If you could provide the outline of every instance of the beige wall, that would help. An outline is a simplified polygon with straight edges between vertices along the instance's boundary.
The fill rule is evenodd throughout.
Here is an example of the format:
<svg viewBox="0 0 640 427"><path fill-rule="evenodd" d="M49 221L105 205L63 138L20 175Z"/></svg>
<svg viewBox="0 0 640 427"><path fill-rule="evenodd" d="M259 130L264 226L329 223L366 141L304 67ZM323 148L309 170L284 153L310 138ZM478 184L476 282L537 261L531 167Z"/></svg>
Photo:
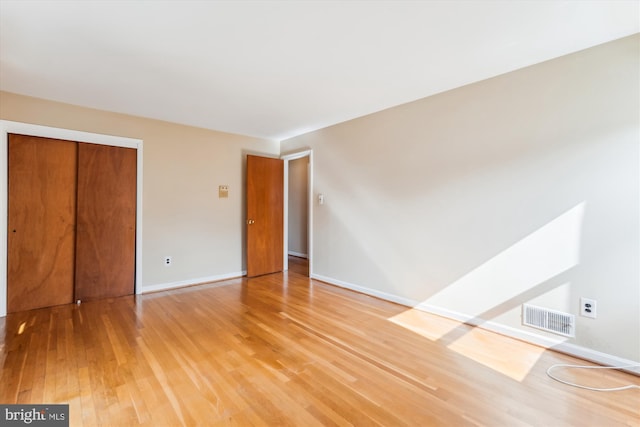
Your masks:
<svg viewBox="0 0 640 427"><path fill-rule="evenodd" d="M307 239L308 241L308 174L309 156L289 161L288 209L288 249L290 254L308 256Z"/></svg>
<svg viewBox="0 0 640 427"><path fill-rule="evenodd" d="M89 109L22 96L0 91L0 119L89 132L143 139L143 284L147 290L168 285L191 283L229 275L240 275L244 269L244 159L246 153L276 155L280 152L278 143L249 137L229 134L136 117ZM218 199L218 185L229 185L229 199ZM163 256L172 256L173 264L170 268L163 265Z"/></svg>
<svg viewBox="0 0 640 427"><path fill-rule="evenodd" d="M323 193L327 203L314 206L314 272L317 277L401 301L419 304L435 311L488 322L534 335L552 337L520 325L520 304L527 302L577 314L580 296L598 301L598 319L577 316L577 334L570 342L585 348L636 361L640 360L639 185L639 41L637 35L284 141L282 152L311 148L314 153L314 194Z"/></svg>

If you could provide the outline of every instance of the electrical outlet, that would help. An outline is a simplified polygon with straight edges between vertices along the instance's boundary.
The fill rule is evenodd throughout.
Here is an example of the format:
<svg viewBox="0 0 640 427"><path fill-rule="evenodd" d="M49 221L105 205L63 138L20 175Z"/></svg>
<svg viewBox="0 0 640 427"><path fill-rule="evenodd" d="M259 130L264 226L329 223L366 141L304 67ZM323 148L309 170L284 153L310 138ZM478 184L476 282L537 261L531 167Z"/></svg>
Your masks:
<svg viewBox="0 0 640 427"><path fill-rule="evenodd" d="M164 265L167 267L172 265L172 257L170 256L165 256L164 259Z"/></svg>
<svg viewBox="0 0 640 427"><path fill-rule="evenodd" d="M582 297L580 299L580 314L585 317L593 318L597 318L597 305L596 300L591 299Z"/></svg>

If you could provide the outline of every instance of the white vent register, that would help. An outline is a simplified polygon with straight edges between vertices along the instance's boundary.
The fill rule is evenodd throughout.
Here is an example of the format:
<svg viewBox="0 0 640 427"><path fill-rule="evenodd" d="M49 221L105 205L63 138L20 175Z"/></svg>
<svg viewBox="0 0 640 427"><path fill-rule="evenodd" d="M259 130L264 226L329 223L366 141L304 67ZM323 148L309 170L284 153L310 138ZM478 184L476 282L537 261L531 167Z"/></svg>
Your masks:
<svg viewBox="0 0 640 427"><path fill-rule="evenodd" d="M575 316L571 314L539 307L527 304L523 304L522 311L522 324L567 337L575 337Z"/></svg>

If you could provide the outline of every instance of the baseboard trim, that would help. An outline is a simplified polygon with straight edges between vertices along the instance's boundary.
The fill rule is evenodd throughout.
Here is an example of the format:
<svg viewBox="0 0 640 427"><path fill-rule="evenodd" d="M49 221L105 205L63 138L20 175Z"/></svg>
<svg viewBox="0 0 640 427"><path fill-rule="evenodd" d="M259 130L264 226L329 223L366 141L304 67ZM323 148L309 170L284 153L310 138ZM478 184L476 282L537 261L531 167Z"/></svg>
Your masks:
<svg viewBox="0 0 640 427"><path fill-rule="evenodd" d="M417 302L406 298L401 297L388 293L379 291L369 288L324 276L316 274L311 274L310 278L318 280L333 285L352 290L361 293L406 306L411 307L415 306Z"/></svg>
<svg viewBox="0 0 640 427"><path fill-rule="evenodd" d="M308 254L301 253L293 251L289 251L288 254L289 255L297 257L306 259L308 258Z"/></svg>
<svg viewBox="0 0 640 427"><path fill-rule="evenodd" d="M247 274L245 270L241 272L237 272L191 279L180 281L157 284L144 286L142 289L143 294L191 286L213 282L241 277Z"/></svg>
<svg viewBox="0 0 640 427"><path fill-rule="evenodd" d="M415 309L459 321L469 325L478 327L489 330L540 346L547 348L555 348L563 343L565 339L559 338L555 338L544 336L531 332L511 327L492 321L486 321L461 313L439 307L424 303L419 303L413 307Z"/></svg>
<svg viewBox="0 0 640 427"><path fill-rule="evenodd" d="M634 361L565 342L563 338L552 338L501 324L493 321L485 321L476 317L406 298L328 277L312 273L311 278L333 285L355 291L422 311L462 322L477 327L498 333L502 335L582 359L605 366L621 366L640 365ZM624 371L640 376L640 366L625 368Z"/></svg>

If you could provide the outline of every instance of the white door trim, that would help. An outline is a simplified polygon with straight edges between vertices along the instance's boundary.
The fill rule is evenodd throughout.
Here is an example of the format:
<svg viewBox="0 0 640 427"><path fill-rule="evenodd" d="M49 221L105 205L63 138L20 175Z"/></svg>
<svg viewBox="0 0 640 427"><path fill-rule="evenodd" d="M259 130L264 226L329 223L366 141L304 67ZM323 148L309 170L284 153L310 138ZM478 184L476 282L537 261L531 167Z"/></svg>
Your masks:
<svg viewBox="0 0 640 427"><path fill-rule="evenodd" d="M307 220L308 242L308 254L309 276L311 277L313 270L313 209L314 205L313 190L313 150L310 149L280 156L284 161L284 208L283 245L283 271L288 271L288 195L289 187L288 183L289 169L289 161L309 156L308 193L308 216Z"/></svg>
<svg viewBox="0 0 640 427"><path fill-rule="evenodd" d="M7 315L7 259L8 183L8 134L12 133L81 142L130 148L137 149L137 185L136 218L136 260L135 293L139 294L142 290L142 210L143 140L64 129L10 121L0 120L0 318Z"/></svg>

